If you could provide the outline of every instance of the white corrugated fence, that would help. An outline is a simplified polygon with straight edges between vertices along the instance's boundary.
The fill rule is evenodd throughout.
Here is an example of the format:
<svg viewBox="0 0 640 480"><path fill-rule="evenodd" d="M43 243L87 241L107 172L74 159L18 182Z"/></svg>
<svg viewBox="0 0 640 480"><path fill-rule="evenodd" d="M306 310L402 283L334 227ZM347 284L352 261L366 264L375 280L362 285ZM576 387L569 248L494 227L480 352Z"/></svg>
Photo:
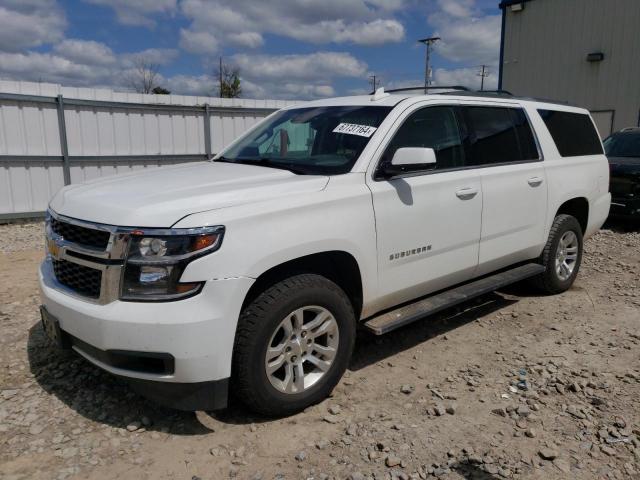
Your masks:
<svg viewBox="0 0 640 480"><path fill-rule="evenodd" d="M97 177L122 173L142 168L155 167L209 158L242 133L273 111L296 102L279 100L228 99L175 95L149 95L113 92L105 89L77 88L43 83L0 81L0 220L42 214L51 196L66 183L75 183Z"/></svg>

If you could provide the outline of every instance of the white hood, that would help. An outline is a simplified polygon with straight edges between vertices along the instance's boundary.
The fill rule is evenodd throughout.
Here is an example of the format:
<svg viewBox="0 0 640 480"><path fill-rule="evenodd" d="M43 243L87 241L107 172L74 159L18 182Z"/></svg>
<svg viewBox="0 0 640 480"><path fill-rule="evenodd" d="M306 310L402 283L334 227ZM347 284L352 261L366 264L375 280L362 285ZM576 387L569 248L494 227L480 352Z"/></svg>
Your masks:
<svg viewBox="0 0 640 480"><path fill-rule="evenodd" d="M50 207L59 214L78 219L120 226L169 227L185 216L193 213L250 203L295 194L316 192L322 190L328 182L328 177L300 175L285 170L240 164L213 162L198 162L96 179L85 183L71 185L59 190L50 203Z"/></svg>

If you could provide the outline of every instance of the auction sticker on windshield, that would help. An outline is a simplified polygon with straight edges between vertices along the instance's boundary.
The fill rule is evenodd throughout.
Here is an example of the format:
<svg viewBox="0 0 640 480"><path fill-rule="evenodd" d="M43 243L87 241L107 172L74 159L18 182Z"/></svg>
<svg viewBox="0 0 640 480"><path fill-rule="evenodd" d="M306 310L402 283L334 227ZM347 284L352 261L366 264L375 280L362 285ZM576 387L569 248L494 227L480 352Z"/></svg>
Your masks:
<svg viewBox="0 0 640 480"><path fill-rule="evenodd" d="M364 125L345 123L341 123L332 131L335 133L339 133L355 135L366 137L370 137L376 130L376 127Z"/></svg>

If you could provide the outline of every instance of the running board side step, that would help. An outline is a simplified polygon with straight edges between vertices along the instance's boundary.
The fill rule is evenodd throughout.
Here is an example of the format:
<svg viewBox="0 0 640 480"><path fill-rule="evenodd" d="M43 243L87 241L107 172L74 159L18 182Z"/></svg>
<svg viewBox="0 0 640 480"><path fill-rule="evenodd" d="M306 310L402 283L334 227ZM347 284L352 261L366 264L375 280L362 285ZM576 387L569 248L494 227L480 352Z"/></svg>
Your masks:
<svg viewBox="0 0 640 480"><path fill-rule="evenodd" d="M389 332L476 297L486 294L503 287L540 274L546 270L543 266L535 263L530 263L506 271L482 278L415 302L387 312L372 318L364 323L364 327L376 335L382 335Z"/></svg>

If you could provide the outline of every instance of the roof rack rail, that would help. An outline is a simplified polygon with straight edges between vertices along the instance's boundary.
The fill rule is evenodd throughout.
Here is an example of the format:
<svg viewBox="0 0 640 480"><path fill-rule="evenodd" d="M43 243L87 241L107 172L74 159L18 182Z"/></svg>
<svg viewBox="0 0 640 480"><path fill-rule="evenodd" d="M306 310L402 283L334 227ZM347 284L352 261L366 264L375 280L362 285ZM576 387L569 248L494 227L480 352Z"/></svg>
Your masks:
<svg viewBox="0 0 640 480"><path fill-rule="evenodd" d="M424 86L414 87L406 87L393 89L385 90L385 92L390 93L421 90L426 92L428 90L440 90L444 89L453 90L470 91L470 89L464 86L457 85L449 86L437 86L434 85L425 87Z"/></svg>
<svg viewBox="0 0 640 480"><path fill-rule="evenodd" d="M458 85L448 86L439 86L433 85L426 87L427 90L449 90L444 92L434 92L438 95L454 95L474 97L505 98L505 97L520 100L534 101L560 105L572 105L567 101L520 96L516 96L512 92L503 89L489 90L473 90L467 87ZM426 92L423 85L418 87L408 87L386 90L385 93L394 93L415 91ZM373 91L371 95L376 94Z"/></svg>
<svg viewBox="0 0 640 480"><path fill-rule="evenodd" d="M506 97L511 98L515 98L511 92L504 90L482 90L478 91L474 90L469 90L467 91L457 92L454 94L463 96L484 97L502 98ZM450 94L453 92L440 92L437 94L444 95Z"/></svg>
<svg viewBox="0 0 640 480"><path fill-rule="evenodd" d="M487 93L501 95L510 96L514 96L514 94L509 91L502 89L497 89L493 90L481 90L477 92L481 94L483 93Z"/></svg>

